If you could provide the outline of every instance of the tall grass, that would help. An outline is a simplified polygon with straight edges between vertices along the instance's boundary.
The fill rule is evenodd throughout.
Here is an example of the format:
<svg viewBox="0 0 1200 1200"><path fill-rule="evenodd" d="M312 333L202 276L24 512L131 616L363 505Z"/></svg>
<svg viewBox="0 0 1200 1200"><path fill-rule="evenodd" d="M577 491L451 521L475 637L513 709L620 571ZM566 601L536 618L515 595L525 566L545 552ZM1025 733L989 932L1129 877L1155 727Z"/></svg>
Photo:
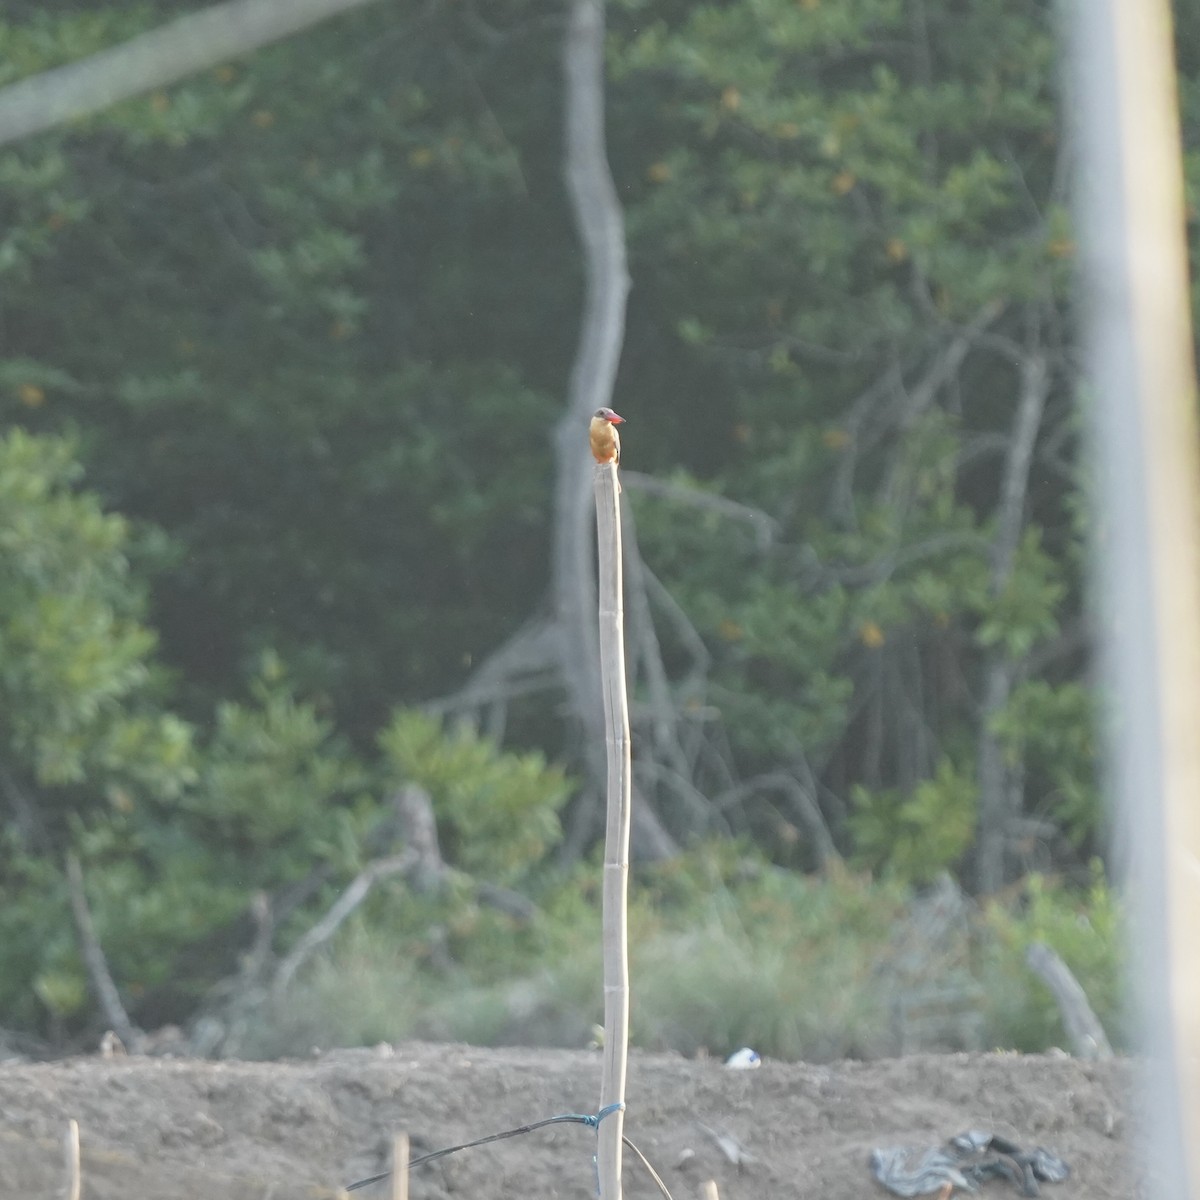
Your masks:
<svg viewBox="0 0 1200 1200"><path fill-rule="evenodd" d="M723 1055L744 1044L775 1057L815 1061L892 1054L904 1049L1011 1048L1036 1051L1063 1041L1052 998L1024 965L1024 948L1034 939L1051 944L1075 971L1115 1044L1124 1041L1120 1010L1120 908L1099 875L1081 892L1040 878L981 908L957 895L957 919L930 924L927 901L902 885L845 873L817 881L727 853L703 852L640 877L631 892L632 1042L637 1047ZM489 1044L587 1045L600 1018L598 907L582 874L546 891L542 916L531 930L488 919L461 921L440 966L408 945L397 948L385 911L371 911L295 983L279 1010L266 1014L252 1040L252 1051L265 1057L415 1037ZM939 998L934 1017L924 1017L919 1039L906 1036L898 997L911 996L917 1007L928 994Z"/></svg>

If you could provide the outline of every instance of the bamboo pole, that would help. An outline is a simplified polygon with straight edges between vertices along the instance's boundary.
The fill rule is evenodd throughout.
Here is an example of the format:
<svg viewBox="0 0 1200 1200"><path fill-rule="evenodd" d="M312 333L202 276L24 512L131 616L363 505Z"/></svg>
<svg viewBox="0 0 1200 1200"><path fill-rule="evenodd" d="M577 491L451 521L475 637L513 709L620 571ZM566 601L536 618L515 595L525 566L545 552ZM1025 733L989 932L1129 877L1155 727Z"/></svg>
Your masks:
<svg viewBox="0 0 1200 1200"><path fill-rule="evenodd" d="M602 1115L616 1105L622 1106L602 1117L598 1130L597 1162L600 1200L620 1200L624 1096L626 1078L629 1009L629 983L627 941L627 893L631 812L631 748L624 653L622 557L620 494L616 463L597 464L593 467L597 525L600 654L608 765L606 838L603 877L603 940L604 1052L600 1102Z"/></svg>
<svg viewBox="0 0 1200 1200"><path fill-rule="evenodd" d="M1098 576L1107 611L1105 646L1114 713L1112 745L1119 843L1129 854L1134 939L1132 980L1149 1067L1145 1085L1147 1148L1159 1197L1177 1200L1200 1195L1200 775L1200 461L1178 116L1169 0L1077 0L1074 9L1076 105L1080 118L1083 177L1079 190L1086 249L1092 376L1098 400L1091 408L1102 476Z"/></svg>

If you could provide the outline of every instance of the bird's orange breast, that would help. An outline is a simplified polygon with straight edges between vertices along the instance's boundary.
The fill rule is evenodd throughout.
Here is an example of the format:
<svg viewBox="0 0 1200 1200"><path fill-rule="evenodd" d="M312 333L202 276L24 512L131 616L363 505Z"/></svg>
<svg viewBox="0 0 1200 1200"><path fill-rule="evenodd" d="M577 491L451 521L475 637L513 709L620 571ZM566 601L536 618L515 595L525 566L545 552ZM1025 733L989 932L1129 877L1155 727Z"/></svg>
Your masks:
<svg viewBox="0 0 1200 1200"><path fill-rule="evenodd" d="M590 446L594 457L599 463L615 462L619 463L620 455L620 440L616 428L609 422L601 418L593 418L590 424L589 433Z"/></svg>

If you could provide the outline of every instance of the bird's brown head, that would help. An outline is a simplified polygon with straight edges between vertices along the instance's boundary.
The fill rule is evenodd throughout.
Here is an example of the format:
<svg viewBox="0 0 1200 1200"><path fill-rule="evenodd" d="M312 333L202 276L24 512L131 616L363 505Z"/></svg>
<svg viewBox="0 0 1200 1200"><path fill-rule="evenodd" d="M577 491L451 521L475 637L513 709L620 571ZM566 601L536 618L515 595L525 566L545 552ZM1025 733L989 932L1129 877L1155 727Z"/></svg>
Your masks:
<svg viewBox="0 0 1200 1200"><path fill-rule="evenodd" d="M601 407L594 414L593 419L606 421L613 425L623 423L625 419L610 408L606 407Z"/></svg>

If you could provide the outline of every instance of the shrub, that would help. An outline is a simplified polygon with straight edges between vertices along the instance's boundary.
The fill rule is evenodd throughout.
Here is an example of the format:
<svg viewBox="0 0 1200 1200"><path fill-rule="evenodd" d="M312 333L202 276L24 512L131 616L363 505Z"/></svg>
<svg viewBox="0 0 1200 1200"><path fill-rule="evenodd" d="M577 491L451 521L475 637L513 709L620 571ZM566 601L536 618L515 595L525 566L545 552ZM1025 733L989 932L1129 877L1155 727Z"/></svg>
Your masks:
<svg viewBox="0 0 1200 1200"><path fill-rule="evenodd" d="M962 918L943 926L929 945L929 900L898 883L837 870L822 880L773 867L743 847L725 843L696 847L676 860L637 870L631 890L632 1042L644 1048L723 1055L746 1043L768 1056L812 1060L892 1054L900 1049L893 998L915 942L921 943L918 983L954 991L958 998L943 1020L922 1031L921 1049L961 1049L965 1014L983 1046L1040 1051L1063 1041L1056 1008L1024 963L1024 948L1036 937L1054 946L1075 970L1115 1041L1120 1038L1118 905L1099 874L1084 893L1035 877L1005 904L995 900L982 913L958 893ZM374 909L299 978L285 1004L261 1030L256 1050L271 1054L415 1036L479 1042L583 1046L601 1020L599 870L593 865L543 884L540 916L527 928L471 907L458 910L452 966L431 953L428 932L411 923L398 930L396 909Z"/></svg>
<svg viewBox="0 0 1200 1200"><path fill-rule="evenodd" d="M1058 1010L1048 990L1025 965L1024 955L1031 942L1042 941L1059 954L1078 979L1114 1047L1129 1045L1123 988L1125 962L1123 912L1119 899L1106 881L1100 863L1093 862L1091 884L1083 891L1039 875L1029 876L1013 900L990 902L983 915L978 974L984 988L989 1043L1001 1047L1030 1051L1063 1045L1064 1034Z"/></svg>

